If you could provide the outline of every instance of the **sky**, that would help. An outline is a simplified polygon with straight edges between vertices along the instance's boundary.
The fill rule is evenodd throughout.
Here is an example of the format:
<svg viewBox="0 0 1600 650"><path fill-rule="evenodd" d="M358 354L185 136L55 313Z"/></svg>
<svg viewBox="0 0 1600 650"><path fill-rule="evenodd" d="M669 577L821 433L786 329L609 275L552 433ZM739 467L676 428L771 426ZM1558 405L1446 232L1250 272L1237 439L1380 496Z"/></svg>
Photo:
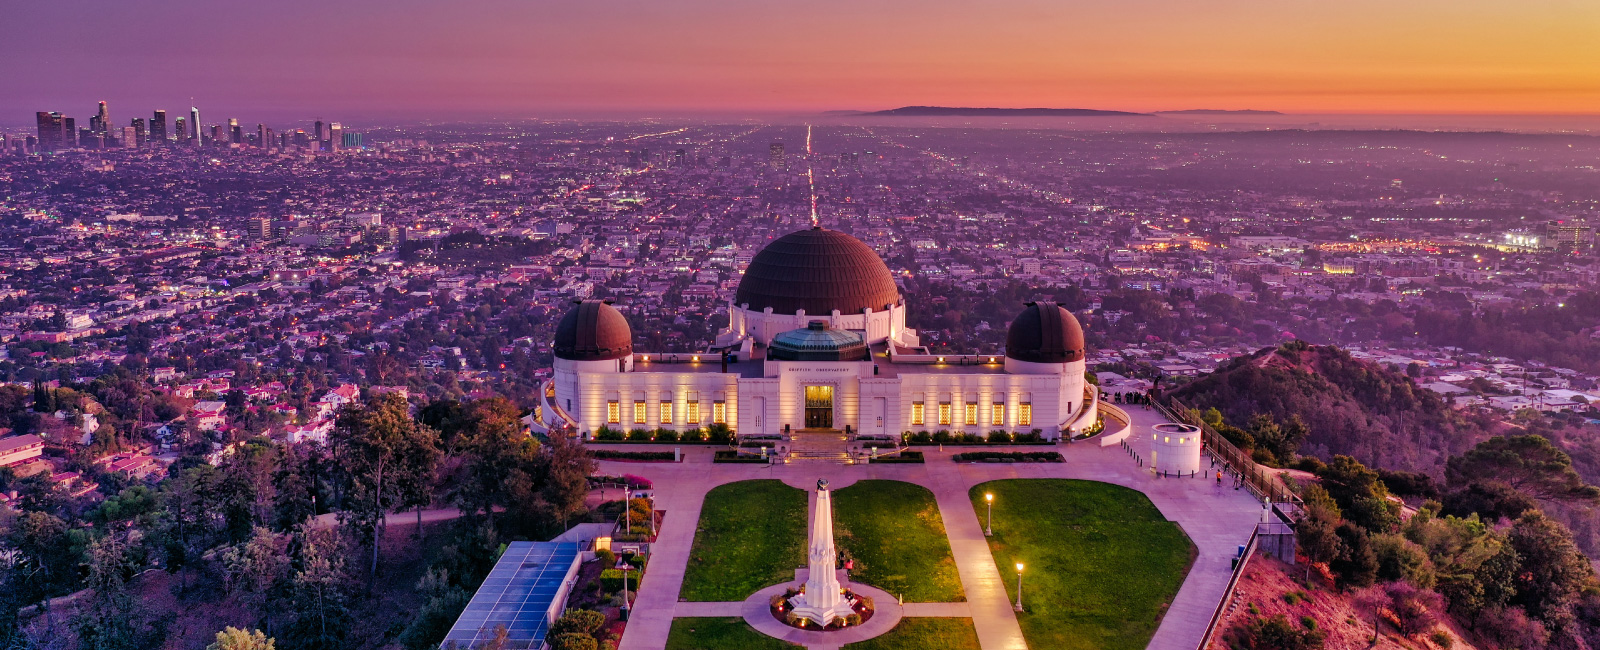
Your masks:
<svg viewBox="0 0 1600 650"><path fill-rule="evenodd" d="M495 0L276 0L269 2L174 0L15 0L0 12L0 119L22 122L39 110L59 110L85 121L99 99L111 102L116 123L161 107L176 115L194 101L209 116L530 117L675 114L792 114L919 105L1084 108L1142 111L1206 108L1275 110L1298 113L1458 114L1600 114L1600 3L1595 0Z"/></svg>

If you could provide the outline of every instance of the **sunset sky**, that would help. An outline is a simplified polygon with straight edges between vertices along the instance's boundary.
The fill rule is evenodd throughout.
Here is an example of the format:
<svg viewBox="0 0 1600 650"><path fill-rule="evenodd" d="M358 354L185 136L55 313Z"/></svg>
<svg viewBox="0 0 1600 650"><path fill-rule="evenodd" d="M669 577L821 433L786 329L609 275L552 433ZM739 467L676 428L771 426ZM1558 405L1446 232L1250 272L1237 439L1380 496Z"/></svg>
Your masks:
<svg viewBox="0 0 1600 650"><path fill-rule="evenodd" d="M190 101L218 111L426 116L448 114L523 116L599 111L618 114L661 112L772 113L925 105L1077 107L1142 111L1185 108L1268 109L1290 112L1600 114L1600 3L1595 0L985 0L812 0L585 0L280 0L272 2L173 0L16 2L0 13L0 109L8 120L42 109L81 113L103 98L127 115L157 107L180 112Z"/></svg>

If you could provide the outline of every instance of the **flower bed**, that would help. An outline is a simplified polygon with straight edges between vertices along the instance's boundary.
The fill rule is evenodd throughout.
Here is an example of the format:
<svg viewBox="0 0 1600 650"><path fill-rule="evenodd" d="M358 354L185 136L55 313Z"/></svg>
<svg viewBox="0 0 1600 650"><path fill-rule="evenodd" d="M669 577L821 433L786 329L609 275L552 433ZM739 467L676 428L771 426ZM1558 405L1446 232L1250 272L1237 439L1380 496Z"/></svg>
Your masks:
<svg viewBox="0 0 1600 650"><path fill-rule="evenodd" d="M874 603L870 597L856 594L848 589L844 590L842 596L850 606L852 613L846 617L836 619L825 627L819 626L813 621L794 615L790 600L802 593L803 589L788 588L784 594L774 596L769 603L769 611L775 619L791 627L817 631L834 631L850 627L858 626L871 619L874 613Z"/></svg>
<svg viewBox="0 0 1600 650"><path fill-rule="evenodd" d="M910 446L957 445L1051 445L1056 443L1044 438L1042 430L1038 429L1027 432L1014 434L998 429L983 435L972 433L964 433L941 430L935 432L921 431L914 432L907 431L902 434L902 439Z"/></svg>
<svg viewBox="0 0 1600 650"><path fill-rule="evenodd" d="M638 428L625 431L607 426L602 426L595 431L592 442L630 444L714 444L725 445L734 439L733 431L726 424L713 424L706 427L681 432L673 429L661 428L654 429Z"/></svg>
<svg viewBox="0 0 1600 650"><path fill-rule="evenodd" d="M1064 457L1058 452L1000 452L982 451L956 454L951 458L956 462L1048 462L1059 463L1064 462Z"/></svg>

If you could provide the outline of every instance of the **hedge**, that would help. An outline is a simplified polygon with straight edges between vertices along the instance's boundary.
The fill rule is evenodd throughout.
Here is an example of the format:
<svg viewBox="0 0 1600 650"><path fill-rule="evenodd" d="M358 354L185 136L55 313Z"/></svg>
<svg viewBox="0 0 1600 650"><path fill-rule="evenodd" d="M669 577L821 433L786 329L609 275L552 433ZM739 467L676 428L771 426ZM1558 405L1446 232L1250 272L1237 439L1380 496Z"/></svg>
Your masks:
<svg viewBox="0 0 1600 650"><path fill-rule="evenodd" d="M766 463L769 461L758 456L750 455L740 455L736 450L719 450L714 453L713 463Z"/></svg>
<svg viewBox="0 0 1600 650"><path fill-rule="evenodd" d="M713 424L703 428L699 428L681 432L665 428L650 429L636 428L626 431L611 428L604 425L594 431L593 440L597 442L632 444L726 444L733 439L733 431L726 424Z"/></svg>
<svg viewBox="0 0 1600 650"><path fill-rule="evenodd" d="M870 459L870 463L874 464L885 463L925 463L923 452L915 451L905 451L896 456L884 456Z"/></svg>
<svg viewBox="0 0 1600 650"><path fill-rule="evenodd" d="M1064 462L1064 457L1058 452L998 452L983 451L955 454L951 459L957 462L972 462L994 460L1003 462L1007 461L1018 462L1053 462L1057 463Z"/></svg>
<svg viewBox="0 0 1600 650"><path fill-rule="evenodd" d="M915 432L907 431L902 434L902 439L911 446L954 445L1028 445L1032 444L1051 445L1055 442L1044 438L1042 429L1034 429L1029 432L1021 432L1013 434L1004 430L996 429L984 434L953 432L946 430L941 430L931 433L925 430Z"/></svg>
<svg viewBox="0 0 1600 650"><path fill-rule="evenodd" d="M608 593L621 591L623 583L623 571L618 569L604 569L600 577L602 589ZM637 591L640 574L638 570L630 570L627 575L628 587L630 591Z"/></svg>
<svg viewBox="0 0 1600 650"><path fill-rule="evenodd" d="M628 451L606 450L592 450L593 457L598 460L626 460L658 462L663 461L674 461L674 452L652 451Z"/></svg>

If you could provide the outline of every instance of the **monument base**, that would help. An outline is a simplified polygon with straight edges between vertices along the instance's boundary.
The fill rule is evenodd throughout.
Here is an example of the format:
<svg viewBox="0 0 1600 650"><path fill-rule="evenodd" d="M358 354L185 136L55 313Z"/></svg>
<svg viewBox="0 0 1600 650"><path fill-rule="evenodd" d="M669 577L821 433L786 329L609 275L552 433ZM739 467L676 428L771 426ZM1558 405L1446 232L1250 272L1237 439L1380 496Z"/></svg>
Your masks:
<svg viewBox="0 0 1600 650"><path fill-rule="evenodd" d="M818 627L826 627L831 624L837 619L845 618L854 612L848 601L840 596L832 606L822 607L808 605L805 601L805 595L801 594L790 600L791 612L796 616L808 619Z"/></svg>

